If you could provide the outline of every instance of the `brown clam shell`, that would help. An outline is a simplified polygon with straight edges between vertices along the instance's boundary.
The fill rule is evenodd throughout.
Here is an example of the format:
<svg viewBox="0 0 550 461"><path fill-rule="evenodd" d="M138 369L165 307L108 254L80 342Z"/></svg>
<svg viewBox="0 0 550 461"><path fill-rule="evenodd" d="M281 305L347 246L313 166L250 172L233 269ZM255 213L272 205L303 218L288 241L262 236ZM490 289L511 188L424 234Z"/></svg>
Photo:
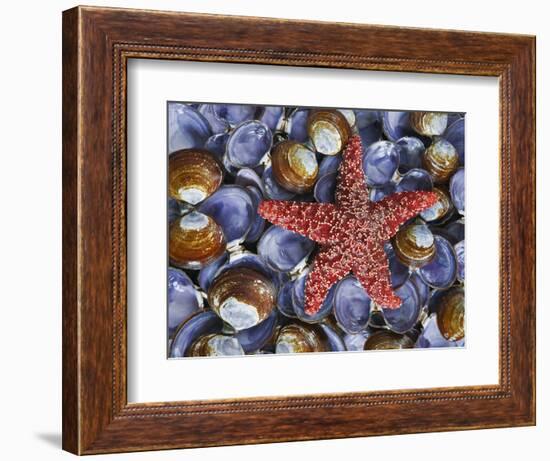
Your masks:
<svg viewBox="0 0 550 461"><path fill-rule="evenodd" d="M316 352L324 352L328 350L326 342L317 326L309 324L297 323L292 323L281 328L277 337L276 344L276 353L293 353Z"/></svg>
<svg viewBox="0 0 550 461"><path fill-rule="evenodd" d="M192 211L173 222L170 226L169 235L169 257L171 264L184 269L200 269L220 256L225 250L226 244L223 232L221 228L211 217L196 211Z"/></svg>
<svg viewBox="0 0 550 461"><path fill-rule="evenodd" d="M438 198L437 202L431 207L421 212L420 215L424 220L431 223L443 221L450 216L453 211L454 206L453 205L449 194L445 187L435 186L432 191L437 194Z"/></svg>
<svg viewBox="0 0 550 461"><path fill-rule="evenodd" d="M210 306L220 317L237 331L251 327L266 319L276 305L276 290L271 280L261 273L253 269L245 267L235 267L226 270L214 280L208 292L208 299Z"/></svg>
<svg viewBox="0 0 550 461"><path fill-rule="evenodd" d="M395 333L389 330L384 330L377 331L369 336L364 346L364 350L379 350L402 349L414 348L414 342L409 336Z"/></svg>
<svg viewBox="0 0 550 461"><path fill-rule="evenodd" d="M444 338L450 341L456 341L464 338L465 333L464 328L464 315L465 311L464 294L464 288L456 286L451 288L440 297L439 304L439 308L437 312L437 323L440 331Z"/></svg>
<svg viewBox="0 0 550 461"><path fill-rule="evenodd" d="M216 356L243 355L245 354L237 339L233 337L219 334L209 334L199 338L198 340L191 345L189 352L189 356L193 357Z"/></svg>
<svg viewBox="0 0 550 461"><path fill-rule="evenodd" d="M425 136L439 136L443 134L447 126L448 117L447 113L433 112L412 112L409 118L412 128L418 133Z"/></svg>
<svg viewBox="0 0 550 461"><path fill-rule="evenodd" d="M170 154L169 159L168 187L170 197L194 205L202 201L214 193L221 185L223 178L223 168L213 154L206 150L202 149L184 149Z"/></svg>
<svg viewBox="0 0 550 461"><path fill-rule="evenodd" d="M450 177L459 167L459 156L457 151L453 145L447 141L441 138L437 138L425 151L423 158L423 164L425 169L431 174L432 178L435 183L445 183Z"/></svg>
<svg viewBox="0 0 550 461"><path fill-rule="evenodd" d="M321 109L310 111L307 123L308 134L314 145L317 152L326 155L335 155L342 151L352 134L351 128L344 114L336 110Z"/></svg>
<svg viewBox="0 0 550 461"><path fill-rule="evenodd" d="M303 145L294 141L287 140L279 143L272 149L272 168L273 174L277 182L287 190L298 193L304 193L312 190L317 179L318 173L318 168L317 159L315 153Z"/></svg>
<svg viewBox="0 0 550 461"><path fill-rule="evenodd" d="M402 227L397 233L393 239L393 247L397 256L401 262L410 267L414 268L418 268L423 266L431 261L435 255L435 241L432 233L428 227L423 223L414 223Z"/></svg>

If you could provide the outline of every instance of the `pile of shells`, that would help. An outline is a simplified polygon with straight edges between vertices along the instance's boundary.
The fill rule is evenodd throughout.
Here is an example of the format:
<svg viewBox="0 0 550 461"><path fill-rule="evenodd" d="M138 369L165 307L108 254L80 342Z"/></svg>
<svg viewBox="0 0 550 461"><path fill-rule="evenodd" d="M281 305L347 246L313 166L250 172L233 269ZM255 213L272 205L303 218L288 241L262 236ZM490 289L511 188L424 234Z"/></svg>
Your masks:
<svg viewBox="0 0 550 461"><path fill-rule="evenodd" d="M183 357L444 347L464 346L464 227L465 223L464 114L452 113L386 111L221 104L168 103L168 212L169 232L168 305L168 347L170 357ZM393 288L404 303L396 310L375 304L352 273L333 286L317 314L309 315L304 310L305 284L317 243L265 221L256 211L263 199L333 202L342 151L351 136L359 134L364 149L363 166L371 200L376 201L393 192L427 190L436 192L440 201L404 225L386 246Z"/></svg>

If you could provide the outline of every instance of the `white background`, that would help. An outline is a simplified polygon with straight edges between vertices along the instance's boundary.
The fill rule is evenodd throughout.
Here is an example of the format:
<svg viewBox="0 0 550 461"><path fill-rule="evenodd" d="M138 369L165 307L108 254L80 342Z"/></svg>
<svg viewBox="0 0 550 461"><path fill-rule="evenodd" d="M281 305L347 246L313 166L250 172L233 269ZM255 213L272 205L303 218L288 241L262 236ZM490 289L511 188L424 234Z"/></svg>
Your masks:
<svg viewBox="0 0 550 461"><path fill-rule="evenodd" d="M408 388L447 387L455 385L488 385L498 383L498 356L499 188L499 91L497 78L349 70L293 68L268 66L141 60L129 63L128 72L128 266L128 399L133 402L167 401L220 398L372 391ZM166 305L166 209L158 205L166 201L166 100L194 100L209 102L238 102L308 106L326 106L447 111L466 112L466 201L468 205L467 225L466 286L466 348L457 348L361 353L273 355L269 356L174 360L165 360L166 319L159 310ZM212 377L213 372L221 376L231 376L221 387Z"/></svg>
<svg viewBox="0 0 550 461"><path fill-rule="evenodd" d="M2 459L69 459L70 455L60 452L61 398L61 21L61 11L74 5L71 1L5 2L0 19L2 58L0 96L1 137L0 195L3 211L0 244L0 283L2 374L0 388L2 399L0 414L2 441L0 447ZM548 295L542 291L547 270L541 263L550 256L541 236L550 231L550 223L542 209L547 208L550 181L541 182L550 161L542 154L550 150L550 138L548 134L550 98L544 83L550 79L550 36L548 16L541 1L501 2L460 1L456 2L395 0L391 2L359 2L355 0L340 0L332 2L290 1L265 2L238 0L226 1L110 1L110 6L120 6L340 21L537 34L538 84L537 98L538 114L538 260L538 427L324 441L119 455L116 459L156 460L173 459L209 460L284 459L313 458L331 460L343 456L409 460L476 459L487 454L498 460L547 459L550 433L550 377L548 364L550 338L542 336L549 318L544 309Z"/></svg>

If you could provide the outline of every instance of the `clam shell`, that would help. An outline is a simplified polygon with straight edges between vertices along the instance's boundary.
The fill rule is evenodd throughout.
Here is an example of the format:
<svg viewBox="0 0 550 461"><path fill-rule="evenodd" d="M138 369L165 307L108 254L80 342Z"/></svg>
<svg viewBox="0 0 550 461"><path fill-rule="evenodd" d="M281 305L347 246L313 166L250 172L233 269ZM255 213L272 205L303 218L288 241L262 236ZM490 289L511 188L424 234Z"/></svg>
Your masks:
<svg viewBox="0 0 550 461"><path fill-rule="evenodd" d="M168 270L168 328L169 336L173 335L179 325L201 309L203 304L203 298L196 289L188 275L184 272L175 268L169 267Z"/></svg>
<svg viewBox="0 0 550 461"><path fill-rule="evenodd" d="M276 344L276 353L281 354L315 352L325 352L328 348L326 342L317 326L298 323L292 323L281 328L277 337Z"/></svg>
<svg viewBox="0 0 550 461"><path fill-rule="evenodd" d="M346 351L346 347L342 337L340 335L337 330L327 324L321 323L319 327L324 335L326 340L327 349L332 352L339 352Z"/></svg>
<svg viewBox="0 0 550 461"><path fill-rule="evenodd" d="M390 273L391 284L394 289L400 286L406 282L409 278L410 274L409 268L400 261L397 257L395 251L391 243L387 243L384 245L384 249L388 258Z"/></svg>
<svg viewBox="0 0 550 461"><path fill-rule="evenodd" d="M210 307L226 322L238 331L250 328L258 324L267 318L275 306L276 291L271 279L258 271L245 267L235 267L222 272L214 281L208 292L208 299Z"/></svg>
<svg viewBox="0 0 550 461"><path fill-rule="evenodd" d="M378 187L374 187L370 188L369 195L369 199L374 202L376 202L382 199L387 196L392 194L396 192L396 186L392 181L384 186Z"/></svg>
<svg viewBox="0 0 550 461"><path fill-rule="evenodd" d="M425 151L425 147L422 141L415 137L407 136L397 140L395 144L399 152L399 172L405 172L413 168L421 168L422 164L422 159Z"/></svg>
<svg viewBox="0 0 550 461"><path fill-rule="evenodd" d="M169 258L172 265L187 269L200 269L221 256L225 249L225 240L223 232L221 228L211 217L196 211L192 211L173 222L170 226L169 235Z"/></svg>
<svg viewBox="0 0 550 461"><path fill-rule="evenodd" d="M465 172L464 168L459 168L456 172L451 178L449 185L449 190L451 199L455 207L460 214L465 215Z"/></svg>
<svg viewBox="0 0 550 461"><path fill-rule="evenodd" d="M253 186L247 186L246 188L252 200L253 204L254 213L253 222L245 241L249 243L253 243L257 241L261 236L265 228L266 223L265 219L260 216L257 211L259 205L263 198L261 191L257 188Z"/></svg>
<svg viewBox="0 0 550 461"><path fill-rule="evenodd" d="M209 123L212 130L213 134L219 134L228 131L230 127L229 123L225 120L217 117L215 109L215 104L200 104L197 110L206 118Z"/></svg>
<svg viewBox="0 0 550 461"><path fill-rule="evenodd" d="M456 341L449 341L443 337L437 324L437 316L432 314L426 321L424 324L423 329L415 344L415 348L429 348L452 347L461 347L465 344L462 340Z"/></svg>
<svg viewBox="0 0 550 461"><path fill-rule="evenodd" d="M410 267L415 268L422 267L431 261L435 255L435 242L433 234L425 224L421 223L414 223L402 227L397 233L393 239L393 246L396 255L402 263Z"/></svg>
<svg viewBox="0 0 550 461"><path fill-rule="evenodd" d="M459 158L459 164L464 166L464 150L465 140L464 136L465 126L465 119L461 117L451 123L450 122L448 127L442 136L454 146L457 151Z"/></svg>
<svg viewBox="0 0 550 461"><path fill-rule="evenodd" d="M213 280L222 266L225 265L228 259L228 252L223 252L220 256L205 266L199 271L197 279L200 287L206 292L207 292Z"/></svg>
<svg viewBox="0 0 550 461"><path fill-rule="evenodd" d="M211 196L199 205L199 211L212 217L219 225L223 230L228 246L232 247L244 241L254 222L254 218L255 214L253 201L246 188L236 185L223 185Z"/></svg>
<svg viewBox="0 0 550 461"><path fill-rule="evenodd" d="M291 114L287 122L286 131L288 134L288 139L293 140L299 142L304 142L308 139L308 134L307 123L309 115L309 109L295 109Z"/></svg>
<svg viewBox="0 0 550 461"><path fill-rule="evenodd" d="M233 165L239 168L243 168L247 167L252 168L258 166L270 150L272 145L272 134L270 129L264 124L256 120L251 120L241 124L232 131L226 145L226 155L229 162Z"/></svg>
<svg viewBox="0 0 550 461"><path fill-rule="evenodd" d="M409 280L401 286L395 290L397 295L402 299L402 305L398 308L394 309L384 308L383 311L384 318L389 328L396 333L404 333L412 329L418 321L421 310L421 304L420 299L415 287L414 283Z"/></svg>
<svg viewBox="0 0 550 461"><path fill-rule="evenodd" d="M216 117L221 120L227 122L230 126L234 127L247 120L253 119L264 111L263 110L262 106L235 104L214 104L214 112Z"/></svg>
<svg viewBox="0 0 550 461"><path fill-rule="evenodd" d="M410 123L412 128L418 133L425 136L438 136L443 134L447 126L448 121L448 117L447 113L433 112L412 112L410 115Z"/></svg>
<svg viewBox="0 0 550 461"><path fill-rule="evenodd" d="M434 236L435 241L436 253L434 257L430 262L419 269L419 274L426 283L433 288L442 289L448 288L455 282L457 273L457 262L456 255L452 246L449 241L438 235Z"/></svg>
<svg viewBox="0 0 550 461"><path fill-rule="evenodd" d="M258 119L262 122L267 126L273 131L274 131L280 126L282 119L284 115L285 108L281 106L266 106L261 117Z"/></svg>
<svg viewBox="0 0 550 461"><path fill-rule="evenodd" d="M355 110L355 125L359 135L364 149L381 139L382 131L381 116L379 111L365 110Z"/></svg>
<svg viewBox="0 0 550 461"><path fill-rule="evenodd" d="M277 183L289 191L301 194L312 190L318 175L318 165L315 153L305 146L294 141L283 141L275 146L272 151L272 166L273 174Z"/></svg>
<svg viewBox="0 0 550 461"><path fill-rule="evenodd" d="M204 145L205 149L214 154L217 159L223 163L223 158L225 153L226 147L227 142L229 138L229 133L226 132L224 133L215 134L207 139Z"/></svg>
<svg viewBox="0 0 550 461"><path fill-rule="evenodd" d="M291 272L304 262L310 254L315 246L314 242L294 232L290 231L278 226L273 225L266 230L260 239L257 246L258 254L264 259L268 266L274 270L281 272Z"/></svg>
<svg viewBox="0 0 550 461"><path fill-rule="evenodd" d="M389 330L379 330L369 336L364 345L364 350L379 350L402 349L414 348L414 343L411 338L406 335L396 333Z"/></svg>
<svg viewBox="0 0 550 461"><path fill-rule="evenodd" d="M202 201L214 193L220 186L223 180L223 170L221 165L209 151L200 149L185 149L170 154L169 159L168 187L170 197L194 205Z"/></svg>
<svg viewBox="0 0 550 461"><path fill-rule="evenodd" d="M336 110L330 110L321 109L317 110L311 110L308 117L307 126L307 130L310 138L317 152L326 155L335 155L342 151L352 134L350 126L345 116L340 112Z"/></svg>
<svg viewBox="0 0 550 461"><path fill-rule="evenodd" d="M391 141L396 141L401 138L408 136L415 136L416 134L410 124L410 113L403 111L386 111L381 113L382 121L382 129L386 137Z"/></svg>
<svg viewBox="0 0 550 461"><path fill-rule="evenodd" d="M292 318L296 318L296 314L294 308L292 300L292 295L295 281L290 280L282 285L278 292L277 299L277 307L279 311L286 317Z"/></svg>
<svg viewBox="0 0 550 461"><path fill-rule="evenodd" d="M329 173L320 178L315 185L313 194L316 201L322 203L335 203L335 194L337 182L337 173ZM328 158L334 158L332 157L325 157Z"/></svg>
<svg viewBox="0 0 550 461"><path fill-rule="evenodd" d="M394 143L389 141L379 141L370 145L365 151L363 157L362 164L366 179L367 184L372 187L380 187L388 184L392 179L399 165L399 153Z"/></svg>
<svg viewBox="0 0 550 461"><path fill-rule="evenodd" d="M440 306L437 315L437 323L442 336L449 341L457 341L463 339L465 334L464 329L464 289L461 287L453 287L445 292L440 299Z"/></svg>
<svg viewBox="0 0 550 461"><path fill-rule="evenodd" d="M444 222L452 215L454 208L447 190L439 186L437 186L432 189L438 195L438 201L431 207L421 212L420 216L427 222L436 224Z"/></svg>
<svg viewBox="0 0 550 461"><path fill-rule="evenodd" d="M365 343L369 336L373 334L374 330L372 328L368 328L357 333L353 334L345 334L343 340L347 351L363 351L364 349Z"/></svg>
<svg viewBox="0 0 550 461"><path fill-rule="evenodd" d="M215 333L221 333L223 326L223 322L213 311L206 311L197 313L181 324L176 332L170 347L170 358L189 356L189 350L193 343L202 336Z"/></svg>
<svg viewBox="0 0 550 461"><path fill-rule="evenodd" d="M288 190L281 186L276 180L273 173L273 169L270 165L263 171L262 179L264 187L265 195L269 198L275 200L288 200L292 199L295 195L295 193Z"/></svg>
<svg viewBox="0 0 550 461"><path fill-rule="evenodd" d="M406 172L401 178L399 182L396 187L396 192L415 191L431 191L433 188L433 182L431 177L429 173L425 170L418 168L413 168Z"/></svg>
<svg viewBox="0 0 550 461"><path fill-rule="evenodd" d="M204 116L197 110L189 105L178 103L170 103L168 109L168 149L170 153L183 149L194 148L203 148L206 141L212 134L210 125Z"/></svg>
<svg viewBox="0 0 550 461"><path fill-rule="evenodd" d="M454 249L456 254L457 260L457 280L461 282L465 282L465 241L463 240L454 245Z"/></svg>
<svg viewBox="0 0 550 461"><path fill-rule="evenodd" d="M192 345L189 350L189 356L195 357L204 356L235 356L244 355L244 351L237 338L230 336L218 334L210 334L201 337L194 343Z"/></svg>
<svg viewBox="0 0 550 461"><path fill-rule="evenodd" d="M435 183L445 183L457 169L459 165L459 159L458 152L452 144L443 138L438 138L426 150L423 159L423 167L431 174L432 178Z"/></svg>
<svg viewBox="0 0 550 461"><path fill-rule="evenodd" d="M337 283L334 298L334 314L340 328L349 334L353 334L358 333L366 328L369 322L371 307L371 301L364 288L354 276L348 276Z"/></svg>
<svg viewBox="0 0 550 461"><path fill-rule="evenodd" d="M307 280L308 271L303 271L293 285L292 296L292 302L296 316L305 323L317 323L329 316L332 311L335 287L337 285L333 285L329 290L318 312L314 314L307 314L305 311L305 288Z"/></svg>
<svg viewBox="0 0 550 461"><path fill-rule="evenodd" d="M321 161L319 165L319 169L318 176L320 178L327 174L332 173L337 173L340 165L342 161L342 155L337 155L335 156L324 156Z"/></svg>
<svg viewBox="0 0 550 461"><path fill-rule="evenodd" d="M268 317L257 325L247 329L239 331L236 335L236 337L245 353L250 353L258 350L265 346L274 335L278 320L277 310L272 310Z"/></svg>

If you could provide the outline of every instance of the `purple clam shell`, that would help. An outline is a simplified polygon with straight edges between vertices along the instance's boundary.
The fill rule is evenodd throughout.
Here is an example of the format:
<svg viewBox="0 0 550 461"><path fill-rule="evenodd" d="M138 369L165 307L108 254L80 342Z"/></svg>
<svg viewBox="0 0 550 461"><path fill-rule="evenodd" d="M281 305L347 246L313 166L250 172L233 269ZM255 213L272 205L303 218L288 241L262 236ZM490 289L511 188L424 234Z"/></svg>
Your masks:
<svg viewBox="0 0 550 461"><path fill-rule="evenodd" d="M465 238L465 230L464 223L460 220L456 221L453 221L446 225L444 229L448 236L448 240L453 244L457 243Z"/></svg>
<svg viewBox="0 0 550 461"><path fill-rule="evenodd" d="M293 112L289 118L288 123L288 139L293 140L299 142L304 142L308 139L307 122L309 111L308 109L298 109Z"/></svg>
<svg viewBox="0 0 550 461"><path fill-rule="evenodd" d="M329 173L326 174L318 180L314 187L313 195L316 201L322 203L335 203L335 193L337 181L337 173Z"/></svg>
<svg viewBox="0 0 550 461"><path fill-rule="evenodd" d="M332 352L339 352L346 351L346 347L344 342L341 336L332 328L328 325L324 324L319 324L320 328L325 335L328 345L329 350Z"/></svg>
<svg viewBox="0 0 550 461"><path fill-rule="evenodd" d="M223 321L212 311L204 311L196 314L183 323L177 331L170 347L170 358L185 357L189 348L199 337L209 334L220 333L223 327Z"/></svg>
<svg viewBox="0 0 550 461"><path fill-rule="evenodd" d="M219 270L228 260L228 253L224 252L221 256L212 262L201 269L198 274L198 282L200 286L206 293Z"/></svg>
<svg viewBox="0 0 550 461"><path fill-rule="evenodd" d="M238 267L242 267L252 269L264 275L270 279L276 288L280 282L276 272L272 270L260 256L249 251L243 251L241 252L231 253L229 256L229 261L220 267L214 278L215 278L227 270Z"/></svg>
<svg viewBox="0 0 550 461"><path fill-rule="evenodd" d="M435 244L436 250L435 255L433 260L418 270L419 274L425 283L434 288L441 289L450 287L455 281L457 273L457 262L456 255L452 246L447 239L439 235L434 235Z"/></svg>
<svg viewBox="0 0 550 461"><path fill-rule="evenodd" d="M431 177L429 173L425 170L418 168L414 168L406 172L402 177L396 188L396 192L415 191L431 191L433 188L433 182Z"/></svg>
<svg viewBox="0 0 550 461"><path fill-rule="evenodd" d="M460 214L464 215L465 211L465 172L464 168L460 168L451 178L449 186L450 196L453 203L455 207Z"/></svg>
<svg viewBox="0 0 550 461"><path fill-rule="evenodd" d="M407 136L397 140L395 143L399 152L400 159L399 168L400 172L405 172L413 168L422 168L422 160L425 149L425 147L422 141L415 137Z"/></svg>
<svg viewBox="0 0 550 461"><path fill-rule="evenodd" d="M171 223L177 218L181 216L182 212L182 208L180 202L174 199L169 197L168 200L167 206L168 218L169 223Z"/></svg>
<svg viewBox="0 0 550 461"><path fill-rule="evenodd" d="M277 298L277 308L285 317L294 318L296 317L292 300L292 294L295 282L291 280L284 283L279 290Z"/></svg>
<svg viewBox="0 0 550 461"><path fill-rule="evenodd" d="M235 177L235 184L245 187L248 186L253 186L258 189L263 193L264 185L260 177L256 171L250 168L243 168L238 171Z"/></svg>
<svg viewBox="0 0 550 461"><path fill-rule="evenodd" d="M323 156L323 157L319 165L318 176L320 178L329 173L335 173L337 172L342 161L342 155L335 155L333 156Z"/></svg>
<svg viewBox="0 0 550 461"><path fill-rule="evenodd" d="M390 272L391 284L394 289L404 284L408 280L410 275L409 268L405 265L400 262L396 255L392 245L389 243L384 244L384 249L388 258Z"/></svg>
<svg viewBox="0 0 550 461"><path fill-rule="evenodd" d="M459 118L451 124L449 120L449 125L445 131L442 136L454 146L457 151L459 158L459 164L464 166L464 148L465 140L464 136L465 122L465 118Z"/></svg>
<svg viewBox="0 0 550 461"><path fill-rule="evenodd" d="M382 113L382 129L387 138L391 141L396 141L403 137L416 135L415 131L411 127L409 118L410 112L398 111L386 111Z"/></svg>
<svg viewBox="0 0 550 461"><path fill-rule="evenodd" d="M214 113L217 118L227 122L232 126L235 126L247 120L255 118L256 114L262 111L262 108L252 105L230 104L214 104Z"/></svg>
<svg viewBox="0 0 550 461"><path fill-rule="evenodd" d="M334 314L339 325L346 333L353 334L358 333L366 328L369 322L371 307L371 300L358 280L352 276L348 276L341 280L336 286L334 297Z"/></svg>
<svg viewBox="0 0 550 461"><path fill-rule="evenodd" d="M240 331L235 335L245 353L248 353L256 351L262 348L269 340L273 335L278 319L278 315L276 310L273 310L265 320L250 328Z"/></svg>
<svg viewBox="0 0 550 461"><path fill-rule="evenodd" d="M262 115L259 120L269 127L272 131L276 130L284 114L284 107L280 106L266 106L264 110Z"/></svg>
<svg viewBox="0 0 550 461"><path fill-rule="evenodd" d="M186 273L176 268L168 267L168 325L169 335L172 336L178 326L196 312L202 307L202 300L193 283Z"/></svg>
<svg viewBox="0 0 550 461"><path fill-rule="evenodd" d="M269 198L275 200L288 200L292 199L295 195L294 193L287 190L277 183L273 175L272 169L271 165L264 170L262 177L263 182L264 186L265 195Z"/></svg>
<svg viewBox="0 0 550 461"><path fill-rule="evenodd" d="M392 194L396 192L396 187L395 183L391 182L383 186L374 188L374 187L370 189L369 194L369 199L374 202L376 202L382 199L387 196Z"/></svg>
<svg viewBox="0 0 550 461"><path fill-rule="evenodd" d="M240 168L248 167L250 168L258 166L271 148L272 144L272 132L264 123L254 120L241 123L231 134L226 146L226 155L228 160L231 164Z"/></svg>
<svg viewBox="0 0 550 461"><path fill-rule="evenodd" d="M230 129L229 123L225 120L218 118L215 112L215 104L202 104L198 106L198 111L206 118L209 123L213 133L217 134L225 132Z"/></svg>
<svg viewBox="0 0 550 461"><path fill-rule="evenodd" d="M395 291L397 295L402 299L402 305L396 309L383 308L383 314L386 322L391 330L397 333L404 333L410 330L417 323L421 309L421 304L419 296L415 287L414 283L409 280L397 289Z"/></svg>
<svg viewBox="0 0 550 461"><path fill-rule="evenodd" d="M208 150L214 154L220 160L222 160L226 149L226 145L229 138L229 133L218 133L220 134L215 134L207 139L205 143L204 148Z"/></svg>
<svg viewBox="0 0 550 461"><path fill-rule="evenodd" d="M411 274L410 280L414 285L416 289L419 296L420 302L422 307L427 305L429 299L430 293L430 288L422 279L416 272Z"/></svg>
<svg viewBox="0 0 550 461"><path fill-rule="evenodd" d="M343 339L346 347L346 350L351 351L364 351L364 345L369 336L372 334L372 329L368 328L356 334L345 334Z"/></svg>
<svg viewBox="0 0 550 461"><path fill-rule="evenodd" d="M387 141L379 141L372 144L365 150L362 163L364 172L366 177L366 181L369 186L379 187L388 184L391 180L399 165L399 153L394 143Z"/></svg>
<svg viewBox="0 0 550 461"><path fill-rule="evenodd" d="M415 348L428 348L451 347L464 347L464 340L456 341L447 341L442 335L437 324L437 319L435 315L431 315L426 322L421 333L416 341Z"/></svg>
<svg viewBox="0 0 550 461"><path fill-rule="evenodd" d="M355 110L355 125L357 129L364 149L381 139L382 131L380 115L380 112L368 110Z"/></svg>
<svg viewBox="0 0 550 461"><path fill-rule="evenodd" d="M298 234L278 226L273 225L269 227L260 239L257 247L258 253L266 262L269 267L277 271L284 272L290 271L307 258L315 246L314 242Z"/></svg>
<svg viewBox="0 0 550 461"><path fill-rule="evenodd" d="M247 186L246 188L250 195L253 202L254 216L254 220L245 241L249 243L256 242L261 236L265 228L266 223L264 219L257 213L258 205L263 199L261 191L257 188L253 186Z"/></svg>
<svg viewBox="0 0 550 461"><path fill-rule="evenodd" d="M463 240L454 245L454 249L456 254L457 262L457 278L460 282L464 282L465 278L465 241Z"/></svg>
<svg viewBox="0 0 550 461"><path fill-rule="evenodd" d="M242 242L247 235L253 223L255 213L252 199L246 189L240 186L234 185L224 185L202 203L197 210L212 217L222 229L229 246Z"/></svg>
<svg viewBox="0 0 550 461"><path fill-rule="evenodd" d="M305 287L308 273L304 272L295 282L293 286L292 297L292 302L296 316L301 320L308 323L316 323L327 317L332 312L335 289L336 285L333 285L329 290L318 312L312 315L305 313Z"/></svg>
<svg viewBox="0 0 550 461"><path fill-rule="evenodd" d="M202 148L207 140L212 134L211 127L206 119L199 111L192 107L184 104L176 103L169 103L168 110L168 147L170 153L178 150L190 148Z"/></svg>

